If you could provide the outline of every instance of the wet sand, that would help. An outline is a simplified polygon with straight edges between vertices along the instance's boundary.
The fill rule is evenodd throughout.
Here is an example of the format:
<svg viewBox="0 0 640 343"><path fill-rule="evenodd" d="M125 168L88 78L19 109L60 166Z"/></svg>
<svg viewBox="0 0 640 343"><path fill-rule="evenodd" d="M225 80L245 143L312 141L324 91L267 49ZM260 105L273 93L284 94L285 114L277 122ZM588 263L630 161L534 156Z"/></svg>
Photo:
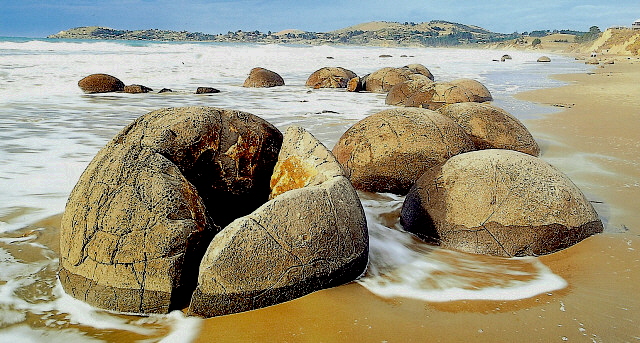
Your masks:
<svg viewBox="0 0 640 343"><path fill-rule="evenodd" d="M541 261L569 283L568 288L518 301L460 301L440 303L425 302L402 298L384 299L373 295L356 283L318 292L290 302L254 311L204 320L197 342L278 341L287 342L469 342L525 341L530 342L598 342L635 341L640 339L640 298L635 290L640 281L640 210L640 60L622 58L615 64L596 69L593 73L556 76L571 85L519 94L518 98L564 108L562 112L545 115L525 123L542 146L542 158L557 166L577 184L594 204L605 224L605 233L591 237L564 251L541 257Z"/></svg>

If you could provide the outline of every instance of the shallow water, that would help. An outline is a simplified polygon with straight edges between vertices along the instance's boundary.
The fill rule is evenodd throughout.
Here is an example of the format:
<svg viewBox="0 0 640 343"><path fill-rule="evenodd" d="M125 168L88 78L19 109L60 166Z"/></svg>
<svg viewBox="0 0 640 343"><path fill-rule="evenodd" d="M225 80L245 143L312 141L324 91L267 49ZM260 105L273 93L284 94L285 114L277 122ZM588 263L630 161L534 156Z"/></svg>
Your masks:
<svg viewBox="0 0 640 343"><path fill-rule="evenodd" d="M0 39L0 200L0 340L37 341L45 338L51 341L188 341L193 337L180 332L196 332L203 320L185 317L178 311L165 316L138 317L117 315L91 308L65 295L55 277L57 266L57 224L68 195L83 170L99 149L121 129L140 115L162 107L202 105L242 110L263 117L282 130L292 123L304 127L331 149L342 133L361 118L390 107L384 104L384 95L368 93L349 93L342 90L310 90L303 84L313 71L325 66L343 66L362 76L383 67L420 63L428 67L438 80L470 78L483 82L495 97L494 103L523 120L533 118L536 113L558 111L517 100L511 96L517 92L560 85L547 77L551 74L586 71L586 67L562 56L552 56L553 64L536 64L538 53L473 50L406 48L373 48L228 44ZM421 243L401 229L396 218L403 198L387 194L360 193L367 216L371 239L370 265L367 274L357 283L381 299L401 297L439 303L472 299L503 301L528 298L571 286L536 258L510 259L484 257L442 250ZM173 93L83 95L76 82L91 73L108 73L128 84L142 84L154 89L171 88ZM246 89L241 86L250 69L257 66L277 71L285 80L286 86L267 89ZM220 88L221 93L209 95L192 94L199 85ZM508 52L514 58L504 63L491 61ZM378 58L382 54L390 54L393 58Z"/></svg>

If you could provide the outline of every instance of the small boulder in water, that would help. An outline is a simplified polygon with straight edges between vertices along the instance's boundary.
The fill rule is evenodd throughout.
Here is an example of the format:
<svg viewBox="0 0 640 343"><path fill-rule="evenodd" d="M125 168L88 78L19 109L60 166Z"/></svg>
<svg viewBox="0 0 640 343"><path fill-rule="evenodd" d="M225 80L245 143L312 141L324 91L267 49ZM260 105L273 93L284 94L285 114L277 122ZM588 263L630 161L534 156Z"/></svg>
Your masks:
<svg viewBox="0 0 640 343"><path fill-rule="evenodd" d="M355 73L347 69L340 67L323 67L310 75L306 82L306 86L316 89L321 88L346 88L348 81L357 76Z"/></svg>
<svg viewBox="0 0 640 343"><path fill-rule="evenodd" d="M245 81L242 87L261 88L265 88L269 87L282 86L285 84L283 78L278 74L270 70L258 67L252 69L249 75Z"/></svg>
<svg viewBox="0 0 640 343"><path fill-rule="evenodd" d="M220 93L220 90L210 87L198 87L195 93L196 94L207 94L216 93Z"/></svg>
<svg viewBox="0 0 640 343"><path fill-rule="evenodd" d="M125 86L123 91L126 93L136 94L139 93L147 93L151 91L153 91L154 90L150 88L142 85L135 84L133 85L129 85Z"/></svg>
<svg viewBox="0 0 640 343"><path fill-rule="evenodd" d="M114 92L123 91L125 86L123 82L117 78L113 76L106 74L92 74L80 80L78 83L78 85L84 93L99 93Z"/></svg>
<svg viewBox="0 0 640 343"><path fill-rule="evenodd" d="M537 59L537 62L551 62L551 59L547 56L542 56Z"/></svg>

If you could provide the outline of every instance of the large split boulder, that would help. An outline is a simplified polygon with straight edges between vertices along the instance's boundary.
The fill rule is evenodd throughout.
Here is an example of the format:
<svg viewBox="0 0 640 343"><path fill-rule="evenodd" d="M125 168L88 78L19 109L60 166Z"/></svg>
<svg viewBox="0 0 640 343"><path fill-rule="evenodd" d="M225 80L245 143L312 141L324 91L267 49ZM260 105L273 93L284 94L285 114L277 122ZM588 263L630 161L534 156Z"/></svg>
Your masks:
<svg viewBox="0 0 640 343"><path fill-rule="evenodd" d="M282 134L271 124L252 114L206 107L163 108L140 117L114 137L92 160L71 193L61 223L59 279L66 293L95 306L114 311L137 313L165 313L188 302L195 285L199 263L214 234L234 219L249 213L267 201L270 193L269 182L282 141Z"/></svg>
<svg viewBox="0 0 640 343"><path fill-rule="evenodd" d="M311 87L316 89L321 88L346 88L348 81L358 76L350 70L340 67L323 67L310 75L306 82L306 87Z"/></svg>
<svg viewBox="0 0 640 343"><path fill-rule="evenodd" d="M320 289L338 285L354 280L365 271L368 260L368 235L363 209L356 193L340 166L332 155L323 145L307 132L298 127L289 127L285 133L283 144L271 182L272 189L271 200L252 213L236 220L222 230L212 241L201 263L198 284L189 308L189 313L208 317L250 310L275 304L296 298Z"/></svg>
<svg viewBox="0 0 640 343"><path fill-rule="evenodd" d="M116 77L106 74L92 74L81 79L78 83L78 85L84 93L99 93L114 92L123 91L125 87L124 83Z"/></svg>
<svg viewBox="0 0 640 343"><path fill-rule="evenodd" d="M533 256L547 254L566 248L596 233L602 232L603 226L591 204L577 187L561 172L542 160L527 154L510 150L491 149L471 152L455 156L442 165L429 170L419 179L406 196L401 212L401 222L405 230L414 233L426 241L448 248L472 253L502 256Z"/></svg>
<svg viewBox="0 0 640 343"><path fill-rule="evenodd" d="M265 88L279 86L283 86L285 83L282 77L277 73L267 69L258 67L252 69L249 74L247 78L244 82L243 87L261 88Z"/></svg>
<svg viewBox="0 0 640 343"><path fill-rule="evenodd" d="M518 151L535 156L539 156L540 148L527 128L516 118L505 110L487 103L465 102L463 103L450 104L439 109L439 112L453 120L461 126L470 137L478 150L495 148L500 149L506 149Z"/></svg>
<svg viewBox="0 0 640 343"><path fill-rule="evenodd" d="M427 170L444 162L452 156L475 149L474 144L460 126L447 117L431 110L415 108L398 108L383 111L369 116L355 124L343 134L333 149L333 153L344 168L355 188L372 192L389 192L404 195L418 178Z"/></svg>
<svg viewBox="0 0 640 343"><path fill-rule="evenodd" d="M492 96L487 88L481 83L475 80L467 79L460 79L447 82L439 82L429 83L419 79L414 78L402 82L392 87L387 95L386 103L390 105L413 107L419 107L436 110L443 106L450 104L464 102L484 102L492 100Z"/></svg>
<svg viewBox="0 0 640 343"><path fill-rule="evenodd" d="M384 67L368 75L364 83L364 87L366 91L378 93L384 93L389 92L392 87L400 83L410 80L412 75L422 75L433 81L434 78L430 71L422 65L418 64L413 64L400 68Z"/></svg>

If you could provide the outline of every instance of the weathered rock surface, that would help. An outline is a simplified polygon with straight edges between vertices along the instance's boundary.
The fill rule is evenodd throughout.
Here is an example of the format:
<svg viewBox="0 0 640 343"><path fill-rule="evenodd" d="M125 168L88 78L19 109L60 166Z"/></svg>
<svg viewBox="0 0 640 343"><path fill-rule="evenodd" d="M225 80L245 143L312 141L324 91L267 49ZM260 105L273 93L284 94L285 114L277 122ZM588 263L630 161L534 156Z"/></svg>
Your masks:
<svg viewBox="0 0 640 343"><path fill-rule="evenodd" d="M427 68L419 64L413 64L400 68L384 67L368 75L364 84L365 90L368 91L378 93L384 93L389 92L392 87L400 83L410 80L412 75L418 74L423 75L433 81L433 76Z"/></svg>
<svg viewBox="0 0 640 343"><path fill-rule="evenodd" d="M390 105L413 107L421 107L429 109L436 110L445 105L450 104L464 102L484 102L492 100L492 96L486 87L477 81L469 79L461 79L448 82L436 82L430 83L422 79L413 77L413 78L396 85L387 93L386 103Z"/></svg>
<svg viewBox="0 0 640 343"><path fill-rule="evenodd" d="M113 76L106 74L92 74L80 80L78 83L78 85L84 93L99 93L112 92L123 91L125 86L123 82L117 78Z"/></svg>
<svg viewBox="0 0 640 343"><path fill-rule="evenodd" d="M361 78L357 76L348 81L348 82L346 87L348 92L359 92L363 90L363 85L361 79Z"/></svg>
<svg viewBox="0 0 640 343"><path fill-rule="evenodd" d="M363 210L357 195L340 166L326 148L307 132L297 127L290 127L285 133L283 145L271 182L273 199L252 213L236 220L221 231L212 241L201 263L198 285L189 308L190 313L208 317L250 310L290 300L320 289L338 285L354 280L365 271L368 260L368 234Z"/></svg>
<svg viewBox="0 0 640 343"><path fill-rule="evenodd" d="M258 67L252 69L249 74L242 87L265 88L279 86L283 86L285 83L282 77L277 73L267 69Z"/></svg>
<svg viewBox="0 0 640 343"><path fill-rule="evenodd" d="M195 94L205 94L220 93L220 90L217 89L212 87L198 87L196 90Z"/></svg>
<svg viewBox="0 0 640 343"><path fill-rule="evenodd" d="M462 103L450 104L439 109L440 113L450 118L463 128L475 145L476 149L506 149L518 151L535 156L539 156L540 148L527 128L516 118L504 110L495 106L485 103L466 102Z"/></svg>
<svg viewBox="0 0 640 343"><path fill-rule="evenodd" d="M401 211L401 222L405 229L432 243L448 248L472 253L505 256L543 255L566 248L596 233L602 232L603 226L591 204L574 184L562 173L542 160L524 153L508 150L490 149L461 154L449 159L445 164L427 171L416 183L407 195Z"/></svg>
<svg viewBox="0 0 640 343"><path fill-rule="evenodd" d="M333 153L345 169L347 175L356 189L374 192L390 192L402 195L406 193L416 180L427 170L444 162L452 156L475 149L473 143L461 127L448 118L436 112L424 109L412 108L399 108L384 111L374 114L356 123L343 134L333 149Z"/></svg>
<svg viewBox="0 0 640 343"><path fill-rule="evenodd" d="M316 89L321 88L346 88L348 81L357 76L355 73L347 69L340 67L323 67L310 75L306 82L306 86Z"/></svg>
<svg viewBox="0 0 640 343"><path fill-rule="evenodd" d="M153 91L154 90L150 88L143 85L133 84L135 85L128 85L124 87L123 91L126 93L136 94L139 93L147 93L151 91Z"/></svg>
<svg viewBox="0 0 640 343"><path fill-rule="evenodd" d="M205 107L165 108L146 114L125 128L96 155L83 174L70 195L61 225L59 278L66 293L95 306L114 311L138 313L165 313L171 309L184 306L195 287L199 263L212 237L219 229L238 217L249 213L268 200L270 179L282 140L282 134L269 123L251 114Z"/></svg>

